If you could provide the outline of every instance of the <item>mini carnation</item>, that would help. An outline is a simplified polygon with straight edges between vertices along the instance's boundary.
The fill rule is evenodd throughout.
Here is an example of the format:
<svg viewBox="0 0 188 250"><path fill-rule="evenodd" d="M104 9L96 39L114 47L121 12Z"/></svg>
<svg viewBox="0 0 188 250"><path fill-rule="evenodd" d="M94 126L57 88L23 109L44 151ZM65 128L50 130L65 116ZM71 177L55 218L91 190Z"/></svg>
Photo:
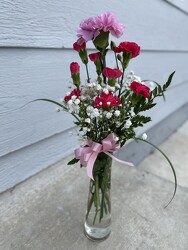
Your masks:
<svg viewBox="0 0 188 250"><path fill-rule="evenodd" d="M147 134L145 133L143 133L142 138L144 140L148 139L147 138Z"/></svg>
<svg viewBox="0 0 188 250"><path fill-rule="evenodd" d="M133 81L130 86L130 89L135 93L138 95L141 95L145 97L146 98L150 98L150 88L145 85L135 81Z"/></svg>
<svg viewBox="0 0 188 250"><path fill-rule="evenodd" d="M108 31L114 36L118 38L122 35L125 28L125 26L117 21L117 20L116 16L109 12L106 12L99 16L91 17L81 22L79 27L77 31L78 41L77 39L78 44L82 45L85 41L86 42L90 40L94 40L100 33L100 30L103 30L104 32L108 32Z"/></svg>
<svg viewBox="0 0 188 250"><path fill-rule="evenodd" d="M108 112L107 111L106 118L109 119L112 117L112 113Z"/></svg>
<svg viewBox="0 0 188 250"><path fill-rule="evenodd" d="M114 113L115 116L118 117L120 116L120 111L118 110L117 109Z"/></svg>
<svg viewBox="0 0 188 250"><path fill-rule="evenodd" d="M125 126L125 128L129 128L132 124L133 123L129 120L127 120Z"/></svg>
<svg viewBox="0 0 188 250"><path fill-rule="evenodd" d="M107 102L107 105L110 106L111 102Z"/></svg>

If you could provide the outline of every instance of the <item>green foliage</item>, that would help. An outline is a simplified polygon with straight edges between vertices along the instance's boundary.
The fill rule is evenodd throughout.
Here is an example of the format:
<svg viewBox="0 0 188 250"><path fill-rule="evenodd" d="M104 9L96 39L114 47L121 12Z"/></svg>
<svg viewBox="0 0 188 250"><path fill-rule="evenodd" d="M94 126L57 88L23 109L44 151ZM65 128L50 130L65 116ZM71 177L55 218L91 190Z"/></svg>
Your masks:
<svg viewBox="0 0 188 250"><path fill-rule="evenodd" d="M171 73L167 81L163 86L163 91L167 91L166 90L170 85L172 81L172 79L175 73L175 71Z"/></svg>
<svg viewBox="0 0 188 250"><path fill-rule="evenodd" d="M49 102L55 104L60 107L65 111L67 111L67 107L66 107L60 103L50 99L46 99L42 98L44 99L36 99L32 102L39 101L44 101Z"/></svg>
<svg viewBox="0 0 188 250"><path fill-rule="evenodd" d="M73 158L72 160L67 163L67 165L73 165L79 161L79 159Z"/></svg>
<svg viewBox="0 0 188 250"><path fill-rule="evenodd" d="M151 121L151 117L149 117L141 115L136 115L132 120L133 125L134 127L143 126L143 124L147 123Z"/></svg>
<svg viewBox="0 0 188 250"><path fill-rule="evenodd" d="M100 51L104 51L108 46L109 32L105 32L101 30L99 35L97 36L93 42L93 43L98 50Z"/></svg>

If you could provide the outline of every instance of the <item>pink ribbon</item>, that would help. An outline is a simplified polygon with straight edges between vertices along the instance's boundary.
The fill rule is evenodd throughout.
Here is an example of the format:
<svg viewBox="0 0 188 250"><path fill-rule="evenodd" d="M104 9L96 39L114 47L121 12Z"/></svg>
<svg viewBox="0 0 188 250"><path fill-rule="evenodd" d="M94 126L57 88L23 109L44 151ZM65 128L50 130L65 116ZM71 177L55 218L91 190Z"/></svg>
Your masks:
<svg viewBox="0 0 188 250"><path fill-rule="evenodd" d="M80 163L87 168L87 174L93 181L93 167L96 159L99 153L103 152L104 153L111 157L113 159L117 161L130 166L135 166L130 162L128 162L120 160L113 156L111 153L116 151L116 150L120 148L120 144L116 144L116 142L114 138L114 134L112 133L102 140L101 144L96 142L90 141L92 140L86 140L85 142L85 146L87 147L81 147L75 150L75 158L80 160Z"/></svg>

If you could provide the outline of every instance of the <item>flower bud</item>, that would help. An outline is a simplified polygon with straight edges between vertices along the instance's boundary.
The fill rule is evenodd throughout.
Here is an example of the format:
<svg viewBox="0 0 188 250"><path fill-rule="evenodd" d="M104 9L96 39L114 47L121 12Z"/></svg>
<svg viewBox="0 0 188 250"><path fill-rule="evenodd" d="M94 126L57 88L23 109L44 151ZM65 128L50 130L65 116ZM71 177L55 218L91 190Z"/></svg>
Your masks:
<svg viewBox="0 0 188 250"><path fill-rule="evenodd" d="M78 52L80 52L80 50L84 50L86 47L86 43L85 42L81 44L81 45L76 42L73 44L73 49Z"/></svg>
<svg viewBox="0 0 188 250"><path fill-rule="evenodd" d="M80 72L80 67L78 63L77 62L73 62L70 64L70 68L71 74L76 74Z"/></svg>
<svg viewBox="0 0 188 250"><path fill-rule="evenodd" d="M78 63L76 62L72 62L70 65L71 76L73 80L74 85L78 87L80 84L80 67Z"/></svg>

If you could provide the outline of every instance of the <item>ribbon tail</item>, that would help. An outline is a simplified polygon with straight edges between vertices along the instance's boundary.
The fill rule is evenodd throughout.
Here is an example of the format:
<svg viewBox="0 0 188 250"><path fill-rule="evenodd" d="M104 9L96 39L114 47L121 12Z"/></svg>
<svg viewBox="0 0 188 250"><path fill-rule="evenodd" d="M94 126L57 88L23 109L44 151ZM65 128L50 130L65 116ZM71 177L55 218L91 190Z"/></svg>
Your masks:
<svg viewBox="0 0 188 250"><path fill-rule="evenodd" d="M107 152L103 152L106 154L112 158L112 159L117 161L118 162L125 164L129 166L132 166L133 168L134 164L133 163L121 160L117 158L111 154Z"/></svg>
<svg viewBox="0 0 188 250"><path fill-rule="evenodd" d="M95 161L98 155L98 153L97 152L93 152L90 157L87 163L87 167L86 165L87 169L87 173L88 177L92 179L94 182L93 173L93 169Z"/></svg>

